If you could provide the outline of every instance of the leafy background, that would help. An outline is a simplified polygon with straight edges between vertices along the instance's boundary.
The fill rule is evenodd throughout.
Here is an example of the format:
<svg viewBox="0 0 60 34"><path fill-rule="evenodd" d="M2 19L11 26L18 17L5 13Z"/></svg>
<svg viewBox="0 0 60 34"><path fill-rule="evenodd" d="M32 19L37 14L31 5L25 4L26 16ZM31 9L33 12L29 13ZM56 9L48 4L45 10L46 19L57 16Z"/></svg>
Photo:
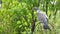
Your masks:
<svg viewBox="0 0 60 34"><path fill-rule="evenodd" d="M31 27L33 23L37 23L35 24L36 26L35 27L34 34L60 34L60 0L0 0L0 5L1 3L0 10L0 34L30 34L31 32ZM38 24L38 22L36 18L36 12L33 11L32 13L32 9L34 6L39 7L39 9L45 12L46 12L47 16L48 14L49 21L49 25L51 29L51 31L49 30L45 30L40 26L42 25Z"/></svg>

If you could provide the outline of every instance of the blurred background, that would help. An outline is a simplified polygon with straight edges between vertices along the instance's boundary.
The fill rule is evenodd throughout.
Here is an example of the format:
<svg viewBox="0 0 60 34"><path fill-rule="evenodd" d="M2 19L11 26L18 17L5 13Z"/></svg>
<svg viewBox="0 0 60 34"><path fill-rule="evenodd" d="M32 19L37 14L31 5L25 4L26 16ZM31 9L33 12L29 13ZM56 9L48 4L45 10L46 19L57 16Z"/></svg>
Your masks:
<svg viewBox="0 0 60 34"><path fill-rule="evenodd" d="M0 34L30 34L31 32L31 27L33 23L35 23L35 27L34 34L60 34L60 0L0 0ZM52 30L45 30L40 26L42 25L38 24L38 22L36 18L36 12L32 11L33 6L34 7L37 7L48 15L48 19L49 23L48 23L51 29Z"/></svg>

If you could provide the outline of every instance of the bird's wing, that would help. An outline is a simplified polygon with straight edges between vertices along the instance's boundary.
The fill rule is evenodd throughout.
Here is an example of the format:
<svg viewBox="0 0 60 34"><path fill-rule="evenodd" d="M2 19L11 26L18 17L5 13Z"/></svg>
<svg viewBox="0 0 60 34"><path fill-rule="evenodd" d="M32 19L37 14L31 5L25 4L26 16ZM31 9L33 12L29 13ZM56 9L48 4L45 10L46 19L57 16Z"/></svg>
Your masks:
<svg viewBox="0 0 60 34"><path fill-rule="evenodd" d="M48 17L45 12L40 11L41 15L42 13L48 20Z"/></svg>
<svg viewBox="0 0 60 34"><path fill-rule="evenodd" d="M45 15L48 20L48 17L45 13Z"/></svg>

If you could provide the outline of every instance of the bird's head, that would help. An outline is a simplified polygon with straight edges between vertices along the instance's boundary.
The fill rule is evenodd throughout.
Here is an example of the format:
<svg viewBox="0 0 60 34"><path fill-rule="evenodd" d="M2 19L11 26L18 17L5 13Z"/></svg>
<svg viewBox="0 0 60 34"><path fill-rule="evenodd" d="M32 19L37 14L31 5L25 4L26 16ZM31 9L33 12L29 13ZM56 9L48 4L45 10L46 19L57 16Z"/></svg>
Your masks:
<svg viewBox="0 0 60 34"><path fill-rule="evenodd" d="M36 10L34 11L40 10L36 7L33 7L32 10Z"/></svg>

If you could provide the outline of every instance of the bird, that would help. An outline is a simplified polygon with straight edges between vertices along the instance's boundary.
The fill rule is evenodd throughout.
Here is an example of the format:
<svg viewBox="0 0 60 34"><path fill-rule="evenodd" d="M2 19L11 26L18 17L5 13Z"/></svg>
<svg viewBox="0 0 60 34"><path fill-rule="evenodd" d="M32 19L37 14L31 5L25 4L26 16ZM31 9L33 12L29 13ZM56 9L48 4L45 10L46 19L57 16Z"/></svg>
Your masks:
<svg viewBox="0 0 60 34"><path fill-rule="evenodd" d="M34 11L36 11L37 19L39 22L39 23L43 23L43 28L45 29L49 29L50 31L50 27L48 25L48 19L47 15L42 11L38 9L40 8L34 7L31 9ZM35 28L35 24L34 23L31 30L31 34L33 34Z"/></svg>
<svg viewBox="0 0 60 34"><path fill-rule="evenodd" d="M35 7L34 6L32 10L35 10L36 11L37 19L39 22L43 23L43 28L46 29L50 29L50 27L48 25L48 19L47 15L42 11L38 9L40 8Z"/></svg>

